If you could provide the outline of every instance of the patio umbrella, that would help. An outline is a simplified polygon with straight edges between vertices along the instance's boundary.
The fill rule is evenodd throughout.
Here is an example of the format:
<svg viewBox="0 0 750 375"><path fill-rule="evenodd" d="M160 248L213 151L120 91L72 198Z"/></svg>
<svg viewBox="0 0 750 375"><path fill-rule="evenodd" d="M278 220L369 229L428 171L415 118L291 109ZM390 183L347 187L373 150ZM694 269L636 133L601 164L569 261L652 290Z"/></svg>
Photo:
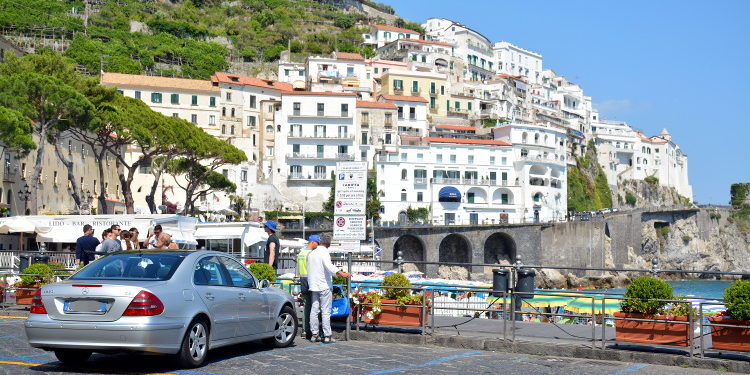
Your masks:
<svg viewBox="0 0 750 375"><path fill-rule="evenodd" d="M534 295L534 299L522 299L522 307L529 307L542 308L553 307L560 307L565 306L576 298L576 296L580 296L580 294L572 293L548 291L550 292L538 292L542 294ZM490 296L485 299L489 302L493 302L497 299L496 305L501 305L504 299L496 297ZM511 302L511 297L506 297L505 303L508 304ZM555 294L553 295L546 295L548 294Z"/></svg>
<svg viewBox="0 0 750 375"><path fill-rule="evenodd" d="M24 217L15 217L3 223L0 227L0 234L15 233L20 233L19 240L19 249L23 250L23 233L46 233L51 231L51 227L37 225L36 223Z"/></svg>
<svg viewBox="0 0 750 375"><path fill-rule="evenodd" d="M584 296L574 299L564 306L566 310L578 313L589 314L592 312L592 296L594 300L594 314L610 314L621 311L621 300L612 298L602 295L593 295L589 296ZM602 300L605 300L604 311L602 312ZM607 300L603 299L607 297Z"/></svg>

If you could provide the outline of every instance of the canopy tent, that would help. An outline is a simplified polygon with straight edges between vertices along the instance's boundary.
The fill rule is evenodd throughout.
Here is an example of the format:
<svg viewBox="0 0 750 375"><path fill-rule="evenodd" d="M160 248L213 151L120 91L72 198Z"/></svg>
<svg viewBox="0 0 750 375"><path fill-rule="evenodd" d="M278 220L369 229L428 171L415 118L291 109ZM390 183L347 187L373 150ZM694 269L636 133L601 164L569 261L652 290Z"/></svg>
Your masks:
<svg viewBox="0 0 750 375"><path fill-rule="evenodd" d="M23 237L24 233L48 232L52 229L47 226L41 225L24 217L18 216L20 217L13 217L8 220L4 220L0 226L0 234L15 233L20 233L18 244L19 244L19 249L24 249L24 244Z"/></svg>
<svg viewBox="0 0 750 375"><path fill-rule="evenodd" d="M116 215L50 215L24 216L23 219L36 224L36 242L67 243L75 243L78 238L83 235L82 229L85 224L89 224L93 226L95 236L99 239L103 230L117 224L123 229L137 228L141 236L138 240L143 242L155 224L161 224L165 233L171 234L174 241L183 244L196 244L193 234L196 219L177 215ZM9 225L11 221L20 219L18 217L0 219L0 226Z"/></svg>

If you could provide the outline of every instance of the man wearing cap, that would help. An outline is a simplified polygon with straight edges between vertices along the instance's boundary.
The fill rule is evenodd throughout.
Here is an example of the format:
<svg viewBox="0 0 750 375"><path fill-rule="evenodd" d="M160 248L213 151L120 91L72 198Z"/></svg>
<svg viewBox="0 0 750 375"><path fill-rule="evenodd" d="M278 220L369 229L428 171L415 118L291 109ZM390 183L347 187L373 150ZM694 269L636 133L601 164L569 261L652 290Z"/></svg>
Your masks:
<svg viewBox="0 0 750 375"><path fill-rule="evenodd" d="M305 248L301 250L297 256L297 270L300 277L301 293L304 302L303 321L306 339L311 340L312 338L312 333L310 325L310 314L312 302L308 281L307 258L310 253L317 248L321 241L321 238L317 235L311 235L308 239L308 244Z"/></svg>
<svg viewBox="0 0 750 375"><path fill-rule="evenodd" d="M93 227L89 224L84 224L83 231L84 235L78 238L76 242L76 246L75 250L76 254L76 264L82 263L86 265L92 260L94 259L94 253L100 242L93 235Z"/></svg>
<svg viewBox="0 0 750 375"><path fill-rule="evenodd" d="M264 231L269 235L266 245L264 256L264 262L272 266L277 271L278 254L280 247L280 242L276 234L277 229L277 225L275 221L269 220L264 223Z"/></svg>
<svg viewBox="0 0 750 375"><path fill-rule="evenodd" d="M307 260L308 282L312 300L312 308L310 314L310 324L313 337L313 342L319 338L323 343L333 343L330 319L332 300L332 275L335 274L347 278L351 277L352 274L339 270L332 264L329 252L327 248L319 246L308 255ZM321 316L322 324L316 319L319 313ZM322 325L322 332L319 331Z"/></svg>

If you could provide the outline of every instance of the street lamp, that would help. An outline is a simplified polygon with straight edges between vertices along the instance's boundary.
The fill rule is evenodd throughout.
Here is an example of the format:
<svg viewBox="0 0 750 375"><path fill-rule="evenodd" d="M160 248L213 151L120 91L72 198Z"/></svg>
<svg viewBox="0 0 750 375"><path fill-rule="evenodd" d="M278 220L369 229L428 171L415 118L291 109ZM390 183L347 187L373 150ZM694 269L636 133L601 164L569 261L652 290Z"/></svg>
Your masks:
<svg viewBox="0 0 750 375"><path fill-rule="evenodd" d="M23 189L19 190L18 195L19 195L19 199L24 202L25 211L25 215L29 215L28 203L31 198L30 199L31 192L27 183L25 183Z"/></svg>

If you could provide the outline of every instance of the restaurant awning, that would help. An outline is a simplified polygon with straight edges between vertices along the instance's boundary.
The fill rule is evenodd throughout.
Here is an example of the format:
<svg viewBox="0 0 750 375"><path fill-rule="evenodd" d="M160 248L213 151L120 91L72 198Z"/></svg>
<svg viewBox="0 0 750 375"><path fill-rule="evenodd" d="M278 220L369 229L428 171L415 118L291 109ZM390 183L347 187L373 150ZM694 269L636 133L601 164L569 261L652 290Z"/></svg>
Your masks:
<svg viewBox="0 0 750 375"><path fill-rule="evenodd" d="M451 186L447 186L440 189L438 196L440 201L460 201L461 197L461 194L457 188Z"/></svg>

